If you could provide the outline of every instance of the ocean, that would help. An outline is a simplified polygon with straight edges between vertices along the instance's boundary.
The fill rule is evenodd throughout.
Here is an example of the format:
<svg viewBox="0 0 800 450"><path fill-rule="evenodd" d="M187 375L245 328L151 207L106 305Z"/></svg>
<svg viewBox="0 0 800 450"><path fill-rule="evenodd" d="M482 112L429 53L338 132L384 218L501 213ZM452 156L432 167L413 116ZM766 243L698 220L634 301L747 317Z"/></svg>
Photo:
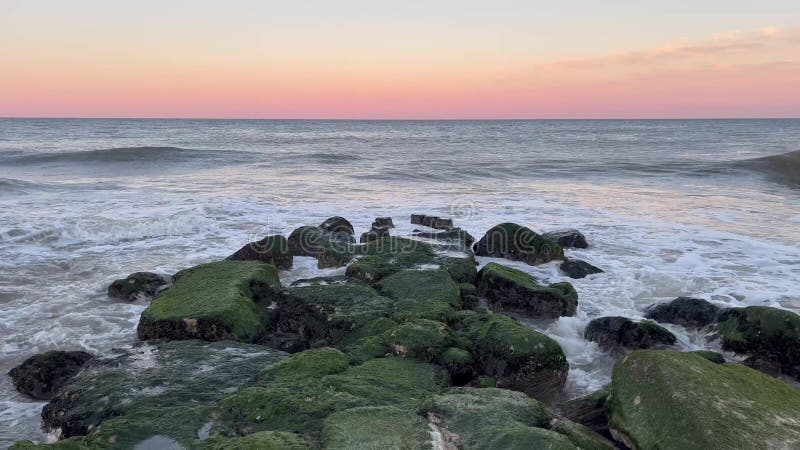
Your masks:
<svg viewBox="0 0 800 450"><path fill-rule="evenodd" d="M51 349L82 349L99 355L134 342L137 321L146 304L117 302L105 296L108 283L138 270L168 274L193 265L225 257L249 241L340 215L354 223L357 233L367 230L375 216L393 216L397 234L410 233L412 212L448 216L478 238L495 223L516 222L540 231L576 227L589 238L589 249L567 249L567 254L601 267L606 272L576 281L563 276L555 262L537 267L503 260L547 282L571 281L580 294L578 315L548 322L525 321L560 342L571 366L565 395L573 398L608 384L614 359L581 337L590 319L615 314L639 319L648 305L682 296L697 296L721 305L770 305L800 312L800 189L797 154L775 159L770 156L800 151L800 120L482 121L343 121L0 119L0 373L5 373L31 355ZM44 440L38 416L44 403L31 401L16 392L7 376L0 376L0 449L20 439ZM295 258L295 268L281 274L283 281L343 273L343 269L318 270L314 258ZM669 325L684 349L715 348L704 335Z"/></svg>

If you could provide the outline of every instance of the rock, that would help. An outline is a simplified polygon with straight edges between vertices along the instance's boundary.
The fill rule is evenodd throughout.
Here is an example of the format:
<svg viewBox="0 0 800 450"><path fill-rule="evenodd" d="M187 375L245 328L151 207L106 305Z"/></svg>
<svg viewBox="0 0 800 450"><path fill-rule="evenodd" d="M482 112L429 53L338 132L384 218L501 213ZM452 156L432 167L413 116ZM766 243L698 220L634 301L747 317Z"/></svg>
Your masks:
<svg viewBox="0 0 800 450"><path fill-rule="evenodd" d="M322 441L325 449L334 450L369 449L400 449L419 450L431 448L430 435L427 422L415 412L391 406L354 408L334 413L327 417L323 422Z"/></svg>
<svg viewBox="0 0 800 450"><path fill-rule="evenodd" d="M448 230L453 228L453 223L452 219L441 218L436 216L429 216L421 214L411 214L411 224L420 225L426 226L431 228Z"/></svg>
<svg viewBox="0 0 800 450"><path fill-rule="evenodd" d="M311 450L311 448L303 437L295 433L291 433L276 431L265 431L244 436L231 438L216 435L201 443L199 450L251 450L255 449L260 450Z"/></svg>
<svg viewBox="0 0 800 450"><path fill-rule="evenodd" d="M150 272L136 272L123 279L115 280L108 288L108 295L109 297L122 299L128 301L144 300L153 297L161 287L167 284L167 280L162 276L158 274Z"/></svg>
<svg viewBox="0 0 800 450"><path fill-rule="evenodd" d="M154 418L176 412L157 433L184 442L186 428L191 429L190 438L195 439L202 424L209 421L210 410L202 411L192 408L210 404L229 392L256 378L259 372L284 358L286 354L263 347L232 342L172 341L139 344L111 359L93 360L42 409L43 426L47 430L60 429L62 438L85 435L102 423L104 428L108 419L125 416L127 425L121 428L145 428L158 425L153 423ZM136 439L143 439L149 436L142 431Z"/></svg>
<svg viewBox="0 0 800 450"><path fill-rule="evenodd" d="M591 274L602 273L605 271L593 265L581 260L569 259L565 259L563 263L559 267L568 277L575 279L581 279Z"/></svg>
<svg viewBox="0 0 800 450"><path fill-rule="evenodd" d="M258 261L273 265L280 269L291 269L293 258L287 239L279 235L275 235L266 237L260 241L250 242L228 257L227 260L242 261Z"/></svg>
<svg viewBox="0 0 800 450"><path fill-rule="evenodd" d="M513 260L522 261L530 265L536 265L564 258L563 248L554 241L538 234L528 228L512 223L503 223L492 228L482 237L475 246L475 254L479 256L497 257Z"/></svg>
<svg viewBox="0 0 800 450"><path fill-rule="evenodd" d="M355 241L353 236L345 232L336 232L328 231L318 227L304 226L296 229L292 232L287 240L290 251L294 256L308 256L318 258L318 268L339 267L346 265L351 259L347 257L338 258L332 258L332 256L343 255L347 255L352 245Z"/></svg>
<svg viewBox="0 0 800 450"><path fill-rule="evenodd" d="M602 389L586 396L567 401L559 404L554 407L555 412L571 421L585 426L595 432L611 440L611 435L608 426L608 418L606 408L606 404L609 393L607 389Z"/></svg>
<svg viewBox="0 0 800 450"><path fill-rule="evenodd" d="M441 270L404 270L383 278L373 286L382 294L395 300L392 317L396 320L403 321L418 318L444 321L448 320L461 305L459 285L455 282L447 271Z"/></svg>
<svg viewBox="0 0 800 450"><path fill-rule="evenodd" d="M428 232L414 229L413 234L415 237L453 243L453 242L461 244L466 248L471 248L475 240L473 236L466 231L460 228L453 228L449 230L436 232Z"/></svg>
<svg viewBox="0 0 800 450"><path fill-rule="evenodd" d="M670 323L688 327L702 327L716 322L721 309L705 300L685 297L680 297L667 303L653 305L649 307L645 313L645 317L663 323Z"/></svg>
<svg viewBox="0 0 800 450"><path fill-rule="evenodd" d="M479 301L477 293L477 288L474 284L468 283L459 283L459 287L460 291L462 307L465 309L472 309L477 306Z"/></svg>
<svg viewBox="0 0 800 450"><path fill-rule="evenodd" d="M349 221L342 217L338 216L334 216L327 219L320 224L318 228L322 229L322 230L334 233L343 233L348 235L354 238L355 234L354 227Z"/></svg>
<svg viewBox="0 0 800 450"><path fill-rule="evenodd" d="M584 235L576 229L566 229L565 230L561 230L543 233L543 236L555 242L562 247L567 248L571 247L576 248L588 248L588 243Z"/></svg>
<svg viewBox="0 0 800 450"><path fill-rule="evenodd" d="M706 359L717 364L721 364L726 362L724 356L717 352L706 350L699 350L690 352Z"/></svg>
<svg viewBox="0 0 800 450"><path fill-rule="evenodd" d="M394 226L391 217L379 217L373 222L370 230L362 234L360 238L360 243L366 243L390 236L389 230L395 227Z"/></svg>
<svg viewBox="0 0 800 450"><path fill-rule="evenodd" d="M610 427L615 437L633 449L684 449L689 448L716 449L745 448L749 449L796 448L800 445L800 390L739 364L716 364L696 354L670 351L647 350L632 352L617 364L613 373L608 403L610 414Z"/></svg>
<svg viewBox="0 0 800 450"><path fill-rule="evenodd" d="M373 228L395 228L391 217L379 217L374 220L373 225L372 223Z"/></svg>
<svg viewBox="0 0 800 450"><path fill-rule="evenodd" d="M441 355L439 359L439 364L447 370L450 375L452 384L458 386L462 386L471 382L478 374L475 367L476 363L473 357L469 351L455 347L448 347Z"/></svg>
<svg viewBox="0 0 800 450"><path fill-rule="evenodd" d="M649 321L635 322L625 317L613 316L598 318L590 321L585 330L584 336L587 340L595 342L604 350L615 350L620 348L633 349L643 349L658 346L673 345L677 342L675 336L663 327Z"/></svg>
<svg viewBox="0 0 800 450"><path fill-rule="evenodd" d="M449 388L441 394L433 396L425 407L429 420L434 427L434 433L440 435L444 445L439 448L517 449L521 450L537 448L558 449L614 449L613 445L600 436L577 424L572 423L567 420L554 418L543 405L519 392L493 388L475 389L477 388Z"/></svg>
<svg viewBox="0 0 800 450"><path fill-rule="evenodd" d="M49 400L56 394L58 390L73 378L92 357L91 354L81 351L50 351L45 353L35 355L27 359L21 364L11 369L8 374L12 380L15 387L18 391L37 400Z"/></svg>
<svg viewBox="0 0 800 450"><path fill-rule="evenodd" d="M426 362L437 362L447 348L451 347L455 340L452 332L446 324L426 319L417 319L397 325L377 336L370 336L364 339L361 344L363 349L361 353L367 358L391 355L414 358Z"/></svg>
<svg viewBox="0 0 800 450"><path fill-rule="evenodd" d="M521 391L538 399L549 399L561 391L566 380L569 365L560 346L550 338L518 323L512 318L498 314L480 313L472 311L460 311L452 326L458 339L462 339L475 359L480 372L495 379L498 387Z"/></svg>
<svg viewBox="0 0 800 450"><path fill-rule="evenodd" d="M137 330L139 338L143 340L163 338L170 339L236 340L253 343L265 331L268 319L266 309L256 303L263 302L268 304L281 288L276 267L255 261L236 261L226 260L196 266L183 274L172 287L153 300L142 314Z"/></svg>
<svg viewBox="0 0 800 450"><path fill-rule="evenodd" d="M744 308L733 308L724 310L720 313L715 330L722 340L722 349L749 355L748 365L773 371L800 379L800 316L790 311L761 306L752 306Z"/></svg>
<svg viewBox="0 0 800 450"><path fill-rule="evenodd" d="M516 312L530 317L541 318L554 318L574 315L577 309L577 291L568 283L555 283L548 286L542 286L531 276L522 271L495 263L489 263L478 272L477 289L478 294L485 297L489 302L490 307L494 310Z"/></svg>

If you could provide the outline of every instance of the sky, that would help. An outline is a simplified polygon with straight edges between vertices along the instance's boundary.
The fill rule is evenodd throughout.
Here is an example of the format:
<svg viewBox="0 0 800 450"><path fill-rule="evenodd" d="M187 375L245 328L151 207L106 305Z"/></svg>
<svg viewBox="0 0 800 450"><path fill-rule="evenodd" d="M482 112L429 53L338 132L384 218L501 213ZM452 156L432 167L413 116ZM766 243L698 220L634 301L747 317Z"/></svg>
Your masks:
<svg viewBox="0 0 800 450"><path fill-rule="evenodd" d="M800 3L796 1L745 0L583 1L449 1L264 0L190 1L0 0L0 117L315 118L348 119L673 118L800 117Z"/></svg>

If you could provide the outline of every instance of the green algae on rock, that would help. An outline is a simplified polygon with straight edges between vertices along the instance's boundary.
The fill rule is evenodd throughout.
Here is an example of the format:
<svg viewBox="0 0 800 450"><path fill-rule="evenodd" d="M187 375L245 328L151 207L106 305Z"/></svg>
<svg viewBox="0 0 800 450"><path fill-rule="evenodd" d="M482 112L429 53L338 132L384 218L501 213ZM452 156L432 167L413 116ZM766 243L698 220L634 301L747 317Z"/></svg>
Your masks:
<svg viewBox="0 0 800 450"><path fill-rule="evenodd" d="M461 305L459 286L445 270L403 270L384 278L375 284L375 288L382 294L396 300L393 314L396 319L405 320L416 318L425 318L435 320L446 320L450 318L456 309L460 309Z"/></svg>
<svg viewBox="0 0 800 450"><path fill-rule="evenodd" d="M794 448L800 446L800 390L785 383L739 364L716 364L697 354L658 350L645 350L629 353L614 369L608 403L610 410L610 427L615 437L633 448L648 449L681 449L692 448L715 449L746 448L751 449Z"/></svg>
<svg viewBox="0 0 800 450"><path fill-rule="evenodd" d="M128 301L133 301L150 298L154 296L162 286L166 285L167 281L164 276L150 272L136 272L123 279L118 279L111 283L108 288L107 293L109 297L122 299Z"/></svg>
<svg viewBox="0 0 800 450"><path fill-rule="evenodd" d="M490 228L475 246L475 254L479 256L496 257L525 262L530 265L536 265L559 259L563 259L564 255L563 248L554 241L527 228L514 223L503 223Z"/></svg>
<svg viewBox="0 0 800 450"><path fill-rule="evenodd" d="M256 261L234 261L226 260L200 265L185 271L173 286L154 299L142 314L137 330L139 338L143 340L162 338L175 339L234 340L252 342L265 331L267 318L266 309L256 304L273 296L281 289L276 267Z"/></svg>
<svg viewBox="0 0 800 450"><path fill-rule="evenodd" d="M199 450L308 450L312 449L303 437L295 433L266 431L239 437L233 437L213 436L203 442L198 446Z"/></svg>
<svg viewBox="0 0 800 450"><path fill-rule="evenodd" d="M520 313L530 317L539 318L554 318L574 315L577 309L578 296L571 284L565 282L542 286L530 275L522 271L492 262L483 267L478 274L477 287L479 295L485 296L493 309Z"/></svg>
<svg viewBox="0 0 800 450"><path fill-rule="evenodd" d="M323 448L330 450L373 449L427 450L431 448L431 438L427 423L423 418L412 411L391 406L354 408L334 413L329 416L323 421L322 438Z"/></svg>

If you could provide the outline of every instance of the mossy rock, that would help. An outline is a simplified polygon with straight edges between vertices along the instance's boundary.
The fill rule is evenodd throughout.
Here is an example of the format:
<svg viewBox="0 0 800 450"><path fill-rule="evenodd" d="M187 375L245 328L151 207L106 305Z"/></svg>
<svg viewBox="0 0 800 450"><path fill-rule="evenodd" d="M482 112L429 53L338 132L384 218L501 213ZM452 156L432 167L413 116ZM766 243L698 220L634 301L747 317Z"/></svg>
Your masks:
<svg viewBox="0 0 800 450"><path fill-rule="evenodd" d="M137 330L139 338L143 340L162 338L174 339L235 340L253 343L266 329L268 318L265 308L257 303L270 301L281 288L276 267L256 261L230 261L226 260L197 266L184 272L172 287L154 299L142 314Z"/></svg>
<svg viewBox="0 0 800 450"><path fill-rule="evenodd" d="M569 365L559 344L545 335L522 325L510 317L496 314L462 311L457 314L457 318L453 326L456 334L465 340L482 373L496 379L498 387L521 391L540 399L548 399L560 392L566 381Z"/></svg>
<svg viewBox="0 0 800 450"><path fill-rule="evenodd" d="M294 354L267 368L258 375L258 385L268 385L273 383L280 384L317 379L327 375L343 372L349 368L349 358L339 350L331 348L317 348Z"/></svg>
<svg viewBox="0 0 800 450"><path fill-rule="evenodd" d="M609 438L611 437L608 427L608 418L606 408L606 404L609 394L608 389L602 389L582 397L563 402L555 406L554 409L557 413L573 422L586 426L595 432Z"/></svg>
<svg viewBox="0 0 800 450"><path fill-rule="evenodd" d="M644 350L630 353L614 369L608 404L610 411L610 427L615 436L633 448L650 449L681 449L692 448L715 449L746 448L750 449L793 448L800 446L800 390L785 383L739 364L716 364L696 354L671 351Z"/></svg>
<svg viewBox="0 0 800 450"><path fill-rule="evenodd" d="M213 425L212 409L208 406L191 407L139 408L128 412L123 416L104 421L87 436L83 439L86 446L93 449L126 450L138 448L192 448L205 428L211 429Z"/></svg>
<svg viewBox="0 0 800 450"><path fill-rule="evenodd" d="M111 359L92 361L42 409L43 428L50 430L60 429L63 438L84 435L105 420L148 409L208 405L230 392L254 380L261 371L285 358L287 354L263 347L232 342L179 341L143 343Z"/></svg>
<svg viewBox="0 0 800 450"><path fill-rule="evenodd" d="M715 330L721 338L723 349L745 354L751 357L748 363L757 366L775 367L778 372L800 379L800 316L790 311L770 307L756 306L727 309L720 313L719 323L715 326Z"/></svg>
<svg viewBox="0 0 800 450"><path fill-rule="evenodd" d="M333 413L323 421L322 442L324 448L331 450L369 449L427 450L431 448L431 440L427 422L420 416L411 411L390 406L379 407L361 407Z"/></svg>
<svg viewBox="0 0 800 450"><path fill-rule="evenodd" d="M84 443L82 438L73 438L49 444L35 443L29 440L16 442L7 450L85 450L90 449Z"/></svg>
<svg viewBox="0 0 800 450"><path fill-rule="evenodd" d="M111 283L107 291L109 297L122 299L128 301L134 301L152 298L158 291L163 286L167 284L167 280L162 275L150 272L136 272L123 279L118 279Z"/></svg>
<svg viewBox="0 0 800 450"><path fill-rule="evenodd" d="M706 300L686 297L680 297L666 303L651 305L645 313L645 317L654 320L658 322L675 324L687 327L702 327L716 322L721 309Z"/></svg>
<svg viewBox="0 0 800 450"><path fill-rule="evenodd" d="M443 352L454 343L454 337L452 332L446 324L426 319L416 319L398 325L377 336L371 336L364 339L361 344L362 348L361 352L369 357L378 357L390 354L402 357L409 357L428 362L434 362L438 361Z"/></svg>
<svg viewBox="0 0 800 450"><path fill-rule="evenodd" d="M695 351L690 352L704 358L712 362L719 364L726 363L725 359L723 355L717 352L706 350L699 350Z"/></svg>
<svg viewBox="0 0 800 450"><path fill-rule="evenodd" d="M266 431L239 437L226 437L218 435L213 436L196 446L200 450L308 450L312 449L303 437L295 433Z"/></svg>
<svg viewBox="0 0 800 450"><path fill-rule="evenodd" d="M284 431L315 434L321 430L323 419L332 413L358 407L377 406L392 406L413 411L431 394L437 392L448 383L447 377L437 367L411 359L396 357L372 359L359 366L353 366L344 371L315 378L299 378L296 382L289 381L290 373L284 374L287 382L246 387L220 401L218 405L221 423L226 430L242 435L260 431Z"/></svg>
<svg viewBox="0 0 800 450"><path fill-rule="evenodd" d="M477 286L478 294L486 297L491 307L496 310L520 313L530 317L539 318L554 318L574 315L577 309L578 296L571 284L565 282L542 286L530 275L522 271L492 262L483 267L478 274Z"/></svg>
<svg viewBox="0 0 800 450"><path fill-rule="evenodd" d="M584 450L616 450L617 446L610 440L594 431L588 427L562 418L553 418L550 423L549 429L561 435L566 437L578 448Z"/></svg>
<svg viewBox="0 0 800 450"><path fill-rule="evenodd" d="M584 332L584 337L590 341L597 342L600 347L605 350L636 349L643 349L661 346L675 345L676 337L669 331L653 322L647 321L635 322L628 318L617 316L594 318L587 326Z"/></svg>
<svg viewBox="0 0 800 450"><path fill-rule="evenodd" d="M455 310L460 309L461 305L459 286L445 270L404 270L386 277L375 284L376 289L382 294L396 300L393 307L393 317L400 321L422 318L433 320L445 321L451 318Z"/></svg>
<svg viewBox="0 0 800 450"><path fill-rule="evenodd" d="M293 256L286 238L280 235L268 236L258 241L248 243L227 258L228 260L245 261L258 261L272 265L280 269L291 269L293 262Z"/></svg>
<svg viewBox="0 0 800 450"><path fill-rule="evenodd" d="M447 370L450 375L453 384L459 386L465 385L473 380L477 376L476 362L472 355L469 351L455 347L449 347L439 356L439 364Z"/></svg>
<svg viewBox="0 0 800 450"><path fill-rule="evenodd" d="M18 391L38 400L50 400L60 388L69 382L93 356L87 352L79 351L51 351L32 356L19 365L11 369L8 373Z"/></svg>
<svg viewBox="0 0 800 450"><path fill-rule="evenodd" d="M513 223L504 223L491 227L475 246L475 254L479 256L496 257L525 262L530 265L536 265L564 258L563 248L554 241L537 233L526 227Z"/></svg>
<svg viewBox="0 0 800 450"><path fill-rule="evenodd" d="M344 266L352 259L354 239L353 235L345 230L335 231L326 230L320 227L304 226L296 229L291 233L288 239L288 246L294 256L310 256L318 259L318 269Z"/></svg>
<svg viewBox="0 0 800 450"><path fill-rule="evenodd" d="M432 232L416 230L414 230L413 235L419 238L436 240L437 241L443 241L452 244L457 244L461 245L465 248L471 248L471 247L475 240L473 236L465 230L458 228L453 228L448 230Z"/></svg>

